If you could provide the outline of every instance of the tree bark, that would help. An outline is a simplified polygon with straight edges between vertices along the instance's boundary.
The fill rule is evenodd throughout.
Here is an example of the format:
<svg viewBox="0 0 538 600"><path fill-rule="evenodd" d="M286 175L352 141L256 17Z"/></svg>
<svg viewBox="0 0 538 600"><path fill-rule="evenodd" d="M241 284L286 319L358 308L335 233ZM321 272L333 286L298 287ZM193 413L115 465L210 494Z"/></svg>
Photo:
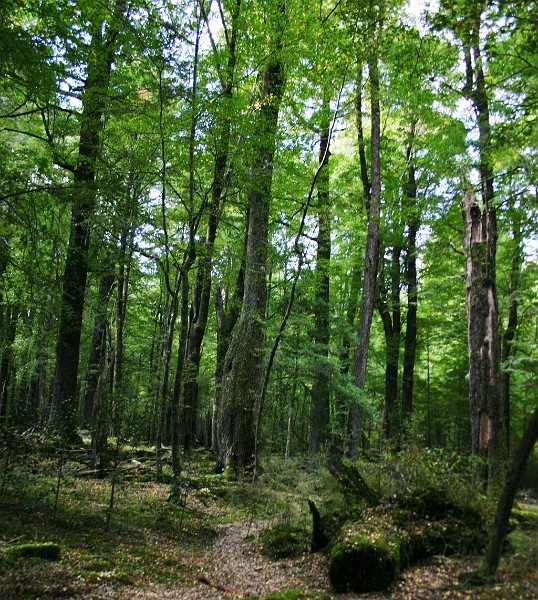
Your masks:
<svg viewBox="0 0 538 600"><path fill-rule="evenodd" d="M281 13L275 26L276 43L265 68L251 150L253 161L248 192L249 218L244 294L240 319L236 331L225 358L224 373L218 431L220 462L230 467L233 472L242 470L253 463L255 446L255 410L260 398L262 379L262 365L265 336L264 329L266 306L266 270L269 210L279 109L284 89L285 76L282 55L282 42L284 5L279 5Z"/></svg>
<svg viewBox="0 0 538 600"><path fill-rule="evenodd" d="M462 205L462 212L465 225L464 247L467 255L467 291L466 298L468 329L469 367L469 391L472 433L472 448L473 456L479 459L477 466L477 473L483 481L488 481L488 464L496 470L491 475L498 475L500 455L499 448L504 441L504 424L502 420L500 391L498 345L498 314L496 298L493 287L493 283L488 274L488 214L486 209L482 212L476 202L474 192L467 182Z"/></svg>

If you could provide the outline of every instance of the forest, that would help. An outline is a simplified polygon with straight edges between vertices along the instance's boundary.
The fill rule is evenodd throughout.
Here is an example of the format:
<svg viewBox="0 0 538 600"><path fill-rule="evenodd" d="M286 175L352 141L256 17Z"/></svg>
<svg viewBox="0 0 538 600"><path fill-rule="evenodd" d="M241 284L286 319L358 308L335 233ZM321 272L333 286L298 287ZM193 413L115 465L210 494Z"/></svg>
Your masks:
<svg viewBox="0 0 538 600"><path fill-rule="evenodd" d="M538 9L535 0L4 0L0 5L0 280L0 580L7 597L204 598L265 594L266 598L395 597L528 597L538 578L538 456L538 206ZM450 588L460 571L473 572L464 582ZM270 579L277 565L289 578Z"/></svg>

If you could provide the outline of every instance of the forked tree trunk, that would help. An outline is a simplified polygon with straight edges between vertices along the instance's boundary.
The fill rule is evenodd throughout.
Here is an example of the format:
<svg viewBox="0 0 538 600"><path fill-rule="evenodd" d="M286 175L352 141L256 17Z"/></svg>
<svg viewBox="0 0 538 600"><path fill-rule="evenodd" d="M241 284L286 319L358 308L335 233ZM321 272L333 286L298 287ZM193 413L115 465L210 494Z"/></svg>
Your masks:
<svg viewBox="0 0 538 600"><path fill-rule="evenodd" d="M365 387L369 340L374 306L378 261L380 207L381 199L380 140L381 136L380 121L379 77L378 60L375 47L373 47L369 62L371 108L371 191L362 293L359 317L358 335L355 350L352 368L352 375L357 391L357 398L350 404L348 421L349 441L348 451L351 457L356 457L359 451L362 429L362 412L361 405L363 392Z"/></svg>

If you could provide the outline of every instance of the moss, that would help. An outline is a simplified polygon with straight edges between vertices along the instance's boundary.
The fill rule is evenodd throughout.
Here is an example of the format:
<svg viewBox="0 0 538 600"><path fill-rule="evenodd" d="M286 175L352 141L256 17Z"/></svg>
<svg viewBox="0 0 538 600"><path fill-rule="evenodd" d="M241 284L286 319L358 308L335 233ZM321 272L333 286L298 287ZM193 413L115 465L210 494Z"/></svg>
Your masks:
<svg viewBox="0 0 538 600"><path fill-rule="evenodd" d="M33 557L51 560L56 560L60 558L61 549L59 545L54 543L28 543L5 548L4 553L6 557L20 558Z"/></svg>
<svg viewBox="0 0 538 600"><path fill-rule="evenodd" d="M330 559L329 576L334 589L338 592L351 592L364 593L383 590L390 586L393 581L399 577L401 568L400 542L394 535L382 533L374 528L367 533L360 531L360 523L358 527L354 526L347 528L332 548Z"/></svg>
<svg viewBox="0 0 538 600"><path fill-rule="evenodd" d="M262 544L262 550L265 555L274 558L286 558L299 555L307 550L309 541L309 534L305 529L292 525L288 523L282 522L273 527L267 528L261 532L259 537Z"/></svg>

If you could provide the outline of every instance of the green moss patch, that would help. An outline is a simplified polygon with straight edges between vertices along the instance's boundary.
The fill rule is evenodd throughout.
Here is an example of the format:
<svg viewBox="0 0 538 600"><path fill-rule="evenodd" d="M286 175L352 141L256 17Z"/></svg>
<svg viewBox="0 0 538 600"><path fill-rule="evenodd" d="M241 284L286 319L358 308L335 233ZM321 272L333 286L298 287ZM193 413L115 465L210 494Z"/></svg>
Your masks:
<svg viewBox="0 0 538 600"><path fill-rule="evenodd" d="M27 543L29 544L24 544L6 547L3 554L7 557L18 558L26 558L28 557L45 559L50 560L58 560L61 553L61 549L59 545L54 543Z"/></svg>

